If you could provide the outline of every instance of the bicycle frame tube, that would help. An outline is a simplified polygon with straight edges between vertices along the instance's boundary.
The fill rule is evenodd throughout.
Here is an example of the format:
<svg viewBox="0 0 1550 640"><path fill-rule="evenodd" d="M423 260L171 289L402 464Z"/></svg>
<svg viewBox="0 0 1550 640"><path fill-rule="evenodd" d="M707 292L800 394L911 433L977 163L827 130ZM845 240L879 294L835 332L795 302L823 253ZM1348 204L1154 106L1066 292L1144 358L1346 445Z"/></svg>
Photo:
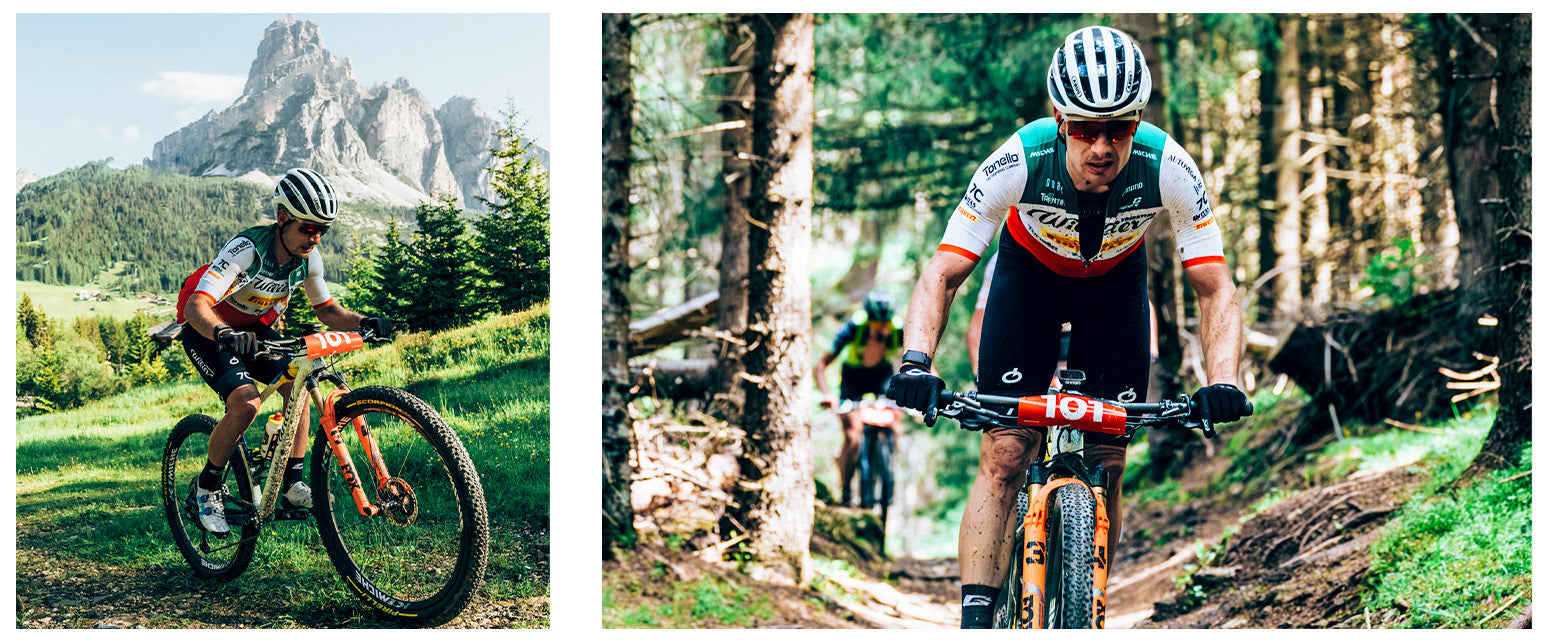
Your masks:
<svg viewBox="0 0 1550 640"><path fill-rule="evenodd" d="M309 392L305 383L308 377L317 367L317 361L305 358L296 358L291 362L297 369L292 381L292 387L281 430L278 436L278 444L271 454L268 476L261 495L257 501L259 506L257 515L260 526L273 518L283 479L285 463L291 449L291 444L299 427L301 412L299 408L303 393ZM283 375L281 380L264 389L260 396L261 403L284 383ZM312 402L320 402L316 389L310 389Z"/></svg>
<svg viewBox="0 0 1550 640"><path fill-rule="evenodd" d="M330 393L324 405L321 419L323 431L340 467L342 476L361 515L371 517L379 514L379 508L372 504L365 492L348 450L344 445L341 434L344 426L337 423L334 408L335 401L347 393L342 388ZM367 425L363 417L358 416L352 422L376 478L376 487L379 491L390 477L389 473Z"/></svg>

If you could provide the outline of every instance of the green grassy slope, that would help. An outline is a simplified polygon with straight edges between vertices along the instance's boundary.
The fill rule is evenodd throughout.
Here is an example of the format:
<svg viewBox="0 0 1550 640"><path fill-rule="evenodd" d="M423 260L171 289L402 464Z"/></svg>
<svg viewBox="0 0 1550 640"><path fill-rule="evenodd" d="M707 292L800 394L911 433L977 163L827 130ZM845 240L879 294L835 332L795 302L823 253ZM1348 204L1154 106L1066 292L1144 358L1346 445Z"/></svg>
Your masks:
<svg viewBox="0 0 1550 640"><path fill-rule="evenodd" d="M254 562L240 579L228 584L202 583L194 578L173 546L160 504L158 473L162 448L174 422L191 412L220 416L219 399L197 380L143 388L75 410L19 420L17 427L17 590L31 601L17 617L21 624L33 605L45 605L49 590L62 582L120 583L120 588L164 595L177 603L145 609L147 626L351 626L375 624L332 569L311 522L282 522L266 529ZM492 527L491 554L486 583L471 609L500 612L493 624L536 627L548 625L549 526L549 319L546 305L522 313L492 318L475 326L433 335L407 333L391 344L346 356L336 361L355 387L377 384L406 388L433 406L459 434L482 477ZM251 443L261 440L263 414L247 434ZM264 411L278 410L279 401L271 398ZM246 604L232 609L232 599ZM54 625L77 626L55 619Z"/></svg>

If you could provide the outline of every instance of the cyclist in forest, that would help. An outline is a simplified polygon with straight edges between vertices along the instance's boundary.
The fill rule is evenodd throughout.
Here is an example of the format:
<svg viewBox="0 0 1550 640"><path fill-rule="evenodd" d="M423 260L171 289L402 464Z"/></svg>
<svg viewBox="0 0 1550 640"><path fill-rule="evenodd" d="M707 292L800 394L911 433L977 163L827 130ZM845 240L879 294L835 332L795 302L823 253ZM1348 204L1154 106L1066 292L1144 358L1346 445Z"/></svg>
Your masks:
<svg viewBox="0 0 1550 640"><path fill-rule="evenodd" d="M1138 45L1122 31L1094 26L1071 32L1054 54L1046 81L1055 116L1024 125L978 167L911 299L905 323L905 351L899 373L892 378L889 396L933 420L944 383L929 369L953 297L998 232L1002 233L998 264L985 315L976 379L982 392L1011 396L1043 394L1055 366L1061 323L1072 324L1068 366L1087 373L1086 394L1123 401L1144 399L1148 378L1148 315L1144 231L1158 216L1173 227L1185 273L1198 298L1208 386L1193 394L1200 414L1218 423L1241 419L1246 398L1235 384L1241 348L1240 309L1205 186L1194 161L1172 137L1138 118L1150 95L1151 78ZM990 625L1010 531L1008 515L1028 464L1043 455L1043 430L991 429L982 436L979 467L962 520L959 542L965 629ZM1120 534L1120 490L1126 442L1090 439L1084 457L1107 470L1110 551Z"/></svg>
<svg viewBox="0 0 1550 640"><path fill-rule="evenodd" d="M283 337L270 326L282 316L296 288L303 288L319 320L331 328L347 331L368 329L383 337L393 331L390 319L368 318L346 309L330 296L317 246L337 217L338 207L334 189L318 172L298 167L283 175L274 189L276 223L245 229L232 238L211 261L186 278L180 294L177 321L184 326L180 334L184 349L203 379L224 400L225 413L212 432L205 466L196 483L201 526L220 537L230 532L224 512L222 475L238 439L257 416L261 403L255 382L271 383L285 372L288 362L258 358L260 341ZM308 407L302 404L301 419L284 471L283 496L291 507L311 508L311 489L301 481L307 434ZM279 393L289 402L289 383Z"/></svg>
<svg viewBox="0 0 1550 640"><path fill-rule="evenodd" d="M849 507L852 499L851 481L856 469L864 427L851 404L862 399L867 394L883 395L886 383L894 372L892 363L903 343L903 333L892 302L885 294L874 292L869 294L863 305L837 333L830 349L822 355L813 373L821 394L820 406L824 408L838 408L841 422L843 442L835 461L839 471L843 504ZM833 395L825 371L843 354L840 376L840 394L838 398ZM871 504L862 504L862 508L871 508Z"/></svg>

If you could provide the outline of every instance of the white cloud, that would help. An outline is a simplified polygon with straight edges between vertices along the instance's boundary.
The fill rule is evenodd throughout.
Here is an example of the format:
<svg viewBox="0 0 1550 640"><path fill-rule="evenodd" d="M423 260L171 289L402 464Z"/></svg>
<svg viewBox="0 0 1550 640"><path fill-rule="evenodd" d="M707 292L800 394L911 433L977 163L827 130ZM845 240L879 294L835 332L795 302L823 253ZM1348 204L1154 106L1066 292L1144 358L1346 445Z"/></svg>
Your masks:
<svg viewBox="0 0 1550 640"><path fill-rule="evenodd" d="M136 125L129 125L124 128L123 133L123 138L125 142L132 143L137 142L140 138L140 128Z"/></svg>
<svg viewBox="0 0 1550 640"><path fill-rule="evenodd" d="M243 76L171 71L157 72L156 79L143 82L139 88L139 92L173 99L181 102L199 104L233 100L239 96L246 80Z"/></svg>

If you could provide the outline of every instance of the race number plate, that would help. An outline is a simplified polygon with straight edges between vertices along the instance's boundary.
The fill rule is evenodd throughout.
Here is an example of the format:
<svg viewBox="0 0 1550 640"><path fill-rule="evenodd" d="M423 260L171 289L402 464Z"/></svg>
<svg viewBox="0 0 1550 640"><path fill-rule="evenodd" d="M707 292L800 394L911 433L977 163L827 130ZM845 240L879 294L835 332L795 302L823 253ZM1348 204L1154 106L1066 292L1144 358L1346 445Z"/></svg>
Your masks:
<svg viewBox="0 0 1550 640"><path fill-rule="evenodd" d="M1019 400L1017 422L1021 426L1055 426L1066 425L1079 430L1114 435L1124 435L1126 413L1122 408L1088 397L1057 393L1048 395L1023 397Z"/></svg>
<svg viewBox="0 0 1550 640"><path fill-rule="evenodd" d="M305 336L304 340L307 347L307 358L315 358L353 351L363 347L364 343L359 334L347 332L326 331Z"/></svg>

